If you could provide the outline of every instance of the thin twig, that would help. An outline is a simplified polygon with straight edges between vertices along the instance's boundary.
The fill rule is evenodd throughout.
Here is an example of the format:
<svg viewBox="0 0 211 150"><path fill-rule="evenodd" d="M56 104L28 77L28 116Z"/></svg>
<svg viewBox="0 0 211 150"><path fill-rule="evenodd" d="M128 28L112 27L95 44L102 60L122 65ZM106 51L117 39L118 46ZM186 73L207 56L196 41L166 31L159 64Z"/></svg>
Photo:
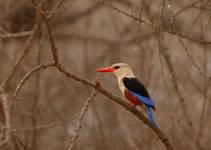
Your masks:
<svg viewBox="0 0 211 150"><path fill-rule="evenodd" d="M201 150L205 149L202 143L201 144L201 140L203 135L204 128L206 124L206 122L207 122L205 118L206 116L206 110L209 110L205 108L207 107L205 106L208 106L208 93L209 85L207 81L208 67L207 68L208 62L208 58L207 54L208 54L206 49L204 46L204 54L203 71L204 71L203 74L204 75L203 82L203 99L201 111L199 124L196 139L196 146ZM202 36L204 36L202 27L204 26L201 26L201 32Z"/></svg>
<svg viewBox="0 0 211 150"><path fill-rule="evenodd" d="M49 22L49 20L47 16L43 10L41 6L39 6L39 4L35 1L37 0L32 0L32 2L37 11L42 18L44 22L46 25L48 37L50 44L53 57L54 62L57 64L59 63L58 52L58 50L55 43L53 34L52 33L51 28Z"/></svg>
<svg viewBox="0 0 211 150"><path fill-rule="evenodd" d="M141 28L141 23L139 20L138 25L138 34L136 42L136 45L134 51L137 52L138 52L139 47L143 45L141 45L142 43L141 44L142 40L142 38L141 40L142 36L141 33L142 35ZM143 12L144 8L143 10L143 4L144 0L142 0L140 3L140 10L139 19L142 20Z"/></svg>
<svg viewBox="0 0 211 150"><path fill-rule="evenodd" d="M11 122L10 110L11 106L11 99L9 95L1 88L0 89L0 99L3 106L4 115L5 119L5 133L4 137L5 136L4 140L0 141L0 146L4 145L5 144L10 140L11 125L10 121Z"/></svg>
<svg viewBox="0 0 211 150"><path fill-rule="evenodd" d="M168 50L168 48L164 41L164 39L163 25L162 21L164 16L163 15L165 14L163 14L166 1L167 0L163 0L160 7L160 17L159 21L160 19L159 26L159 51L163 56L165 60L171 76L173 85L177 95L178 95L182 110L185 118L189 126L192 127L192 122L189 117L187 111L185 107L184 99L180 93L178 83L176 76L176 73L173 67L170 56Z"/></svg>
<svg viewBox="0 0 211 150"><path fill-rule="evenodd" d="M35 27L34 25L33 33L27 40L21 54L20 55L16 60L11 69L5 80L1 83L1 87L4 88L7 86L13 76L15 72L18 68L21 62L31 49L32 44L35 38L37 32L38 32L40 25L39 27L39 23L36 23Z"/></svg>
<svg viewBox="0 0 211 150"><path fill-rule="evenodd" d="M78 121L78 124L76 129L75 130L76 133L75 134L72 138L68 146L68 150L73 150L76 146L76 142L79 137L79 133L82 128L82 123L86 114L87 111L90 104L94 99L98 92L97 90L93 90L90 95L84 103L82 107Z"/></svg>
<svg viewBox="0 0 211 150"><path fill-rule="evenodd" d="M35 33L34 32L33 30L31 31L25 31L17 33L10 33L0 34L0 38L3 39L19 38L21 38L29 36ZM60 0L60 1L56 3L56 4L47 16L48 19L50 19L59 7L63 4L65 0Z"/></svg>
<svg viewBox="0 0 211 150"><path fill-rule="evenodd" d="M63 4L65 0L62 0L58 1L54 7L50 12L47 17L49 19L53 16L54 12L56 12L57 9Z"/></svg>
<svg viewBox="0 0 211 150"><path fill-rule="evenodd" d="M192 63L196 68L199 72L199 73L202 77L206 77L205 76L202 72L200 68L197 64L193 58L190 54L188 49L185 45L181 38L181 37L178 36L178 41L179 41L181 45L184 49L189 59L190 59Z"/></svg>
<svg viewBox="0 0 211 150"><path fill-rule="evenodd" d="M32 35L33 33L34 35L34 31L33 30L31 31L27 31L16 33L10 33L0 34L0 38L3 39L19 38L20 38Z"/></svg>
<svg viewBox="0 0 211 150"><path fill-rule="evenodd" d="M150 26L151 27L156 28L156 26L154 24L150 23L145 20L141 19L140 18L135 16L132 14L130 14L122 10L121 9L114 6L102 0L97 0L97 2L107 6L112 9L116 11L121 14L123 14L128 17L133 19L141 23L145 23L145 24Z"/></svg>
<svg viewBox="0 0 211 150"><path fill-rule="evenodd" d="M25 83L29 78L31 75L38 71L42 69L46 69L46 68L55 66L55 64L51 63L44 65L39 65L35 67L24 76L23 79L21 79L16 88L13 94L13 97L15 100L19 92Z"/></svg>
<svg viewBox="0 0 211 150"><path fill-rule="evenodd" d="M26 132L34 130L41 130L46 129L53 128L57 126L65 124L64 123L63 119L62 121L58 121L53 123L51 123L44 125L38 125L34 127L27 127L16 129L11 129L11 132ZM72 120L72 118L69 118L64 121L67 122L68 122Z"/></svg>
<svg viewBox="0 0 211 150"><path fill-rule="evenodd" d="M142 19L140 20L141 19L137 17L122 10L102 0L97 0L97 2L98 2L109 7L110 8L130 18L145 24L149 26L150 27L154 28L156 31L159 27L159 25L154 24ZM167 28L163 29L162 30L168 33L172 34L176 36L179 36L186 39L190 41L196 42L200 44L205 44L210 45L211 43L211 41L206 40L202 39L197 39L190 36L182 32L175 30L170 30Z"/></svg>

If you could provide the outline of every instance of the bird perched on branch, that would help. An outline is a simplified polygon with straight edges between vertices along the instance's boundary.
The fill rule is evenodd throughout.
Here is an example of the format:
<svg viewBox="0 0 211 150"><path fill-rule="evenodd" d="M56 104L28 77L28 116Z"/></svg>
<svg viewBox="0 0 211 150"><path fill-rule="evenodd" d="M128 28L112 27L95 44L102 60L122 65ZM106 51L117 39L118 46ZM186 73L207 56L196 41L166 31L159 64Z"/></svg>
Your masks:
<svg viewBox="0 0 211 150"><path fill-rule="evenodd" d="M129 104L132 109L134 109L136 105L138 105L144 109L153 127L155 128L157 127L152 115L151 110L151 108L156 111L155 106L153 101L150 97L144 85L135 77L133 72L131 68L128 64L122 63L116 63L111 66L102 68L96 69L97 72L111 72L117 77L120 90L121 90L123 96L130 102Z"/></svg>

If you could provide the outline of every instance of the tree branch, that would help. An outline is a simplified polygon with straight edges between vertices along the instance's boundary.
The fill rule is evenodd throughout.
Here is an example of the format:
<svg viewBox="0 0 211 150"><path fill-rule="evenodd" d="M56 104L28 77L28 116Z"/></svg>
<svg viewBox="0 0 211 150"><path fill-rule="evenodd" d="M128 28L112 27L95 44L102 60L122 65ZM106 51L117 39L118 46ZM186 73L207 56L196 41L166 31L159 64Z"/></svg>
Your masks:
<svg viewBox="0 0 211 150"><path fill-rule="evenodd" d="M92 87L96 89L102 94L106 96L111 100L117 103L128 110L134 115L140 119L145 124L150 127L157 136L165 146L168 150L173 150L173 146L171 144L169 140L159 128L153 128L151 124L147 118L139 111L136 109L131 109L127 102L126 102L121 98L115 95L111 92L107 90L98 84L95 83L87 79L82 77L77 74L67 71L64 66L60 65L58 65L56 66L61 73L65 74L68 78L73 79L85 85Z"/></svg>
<svg viewBox="0 0 211 150"><path fill-rule="evenodd" d="M102 94L109 98L111 100L117 103L128 110L129 111L138 118L145 124L153 130L153 131L165 146L168 150L173 150L173 146L171 144L169 140L159 128L153 128L151 124L147 118L141 112L136 109L131 109L131 108L126 101L121 98L115 95L111 92L102 87L99 82L94 82L87 79L79 75L72 72L70 72L63 66L59 64L52 65L51 63L47 68L51 67L49 66L55 67L63 74L67 76L68 78L73 79L85 85L93 88L100 92ZM41 70L46 68L46 65L41 65L34 67L30 72L25 75L25 76L21 81L18 86L17 86L15 91L16 91L13 95L13 96L17 96L17 94L20 89L23 85L25 82L27 78L28 80L30 76L37 71Z"/></svg>
<svg viewBox="0 0 211 150"><path fill-rule="evenodd" d="M43 10L41 6L39 6L39 4L35 1L37 0L32 0L32 2L35 8L39 14L42 18L44 22L46 25L48 37L50 44L52 52L54 62L57 64L59 63L59 60L57 52L58 50L56 46L52 32L50 26L49 22L48 17Z"/></svg>

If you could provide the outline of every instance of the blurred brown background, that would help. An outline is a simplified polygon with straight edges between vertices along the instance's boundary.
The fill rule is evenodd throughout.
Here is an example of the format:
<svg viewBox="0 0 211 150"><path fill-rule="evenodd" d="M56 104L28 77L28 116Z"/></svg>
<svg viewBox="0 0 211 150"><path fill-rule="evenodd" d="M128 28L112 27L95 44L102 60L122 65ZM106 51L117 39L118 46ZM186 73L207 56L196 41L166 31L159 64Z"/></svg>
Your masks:
<svg viewBox="0 0 211 150"><path fill-rule="evenodd" d="M91 80L99 77L103 86L121 96L115 77L109 74L100 74L95 72L95 68L119 62L125 62L131 65L136 75L146 86L156 105L157 110L154 114L155 120L160 128L170 140L175 150L211 150L211 101L210 97L211 71L211 0L205 0L157 0L106 0L102 1L88 0L40 0L39 3L47 15L55 8L49 20L61 63L71 71ZM18 94L10 113L11 120L12 136L17 137L17 140L11 140L10 144L5 144L0 147L1 150L13 149L48 150L67 149L66 145L71 137L75 135L75 131L82 106L91 91L88 87L67 78L55 69L42 70L30 76ZM39 18L31 1L27 0L0 0L0 7L1 11L0 18L0 81L5 92L12 96L21 79L35 66L53 61L45 24L38 22ZM133 115L120 106L110 101L99 93L89 107L80 130L75 149L82 150L126 150L130 149L137 150L160 150L166 149L149 127L145 125ZM2 129L0 139L4 139L4 109L1 105L0 125ZM8 77L22 54L21 62L17 66L10 79ZM23 131L19 129L31 128L31 130ZM34 37L30 40L31 34L36 32Z"/></svg>

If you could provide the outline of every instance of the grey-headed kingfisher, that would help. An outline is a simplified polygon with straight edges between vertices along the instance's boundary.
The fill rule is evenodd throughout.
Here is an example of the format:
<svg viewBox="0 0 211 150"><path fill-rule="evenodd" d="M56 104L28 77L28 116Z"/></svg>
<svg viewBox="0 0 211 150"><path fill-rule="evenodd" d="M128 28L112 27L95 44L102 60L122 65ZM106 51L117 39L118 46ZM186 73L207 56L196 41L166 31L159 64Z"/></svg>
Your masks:
<svg viewBox="0 0 211 150"><path fill-rule="evenodd" d="M122 93L122 94L129 102L130 107L134 109L136 105L138 105L144 109L153 127L155 128L157 127L152 115L151 110L151 109L156 110L155 107L153 100L150 97L144 85L135 77L133 72L131 68L128 64L122 63L117 63L107 67L100 68L95 70L98 72L112 72L117 78L119 87Z"/></svg>

